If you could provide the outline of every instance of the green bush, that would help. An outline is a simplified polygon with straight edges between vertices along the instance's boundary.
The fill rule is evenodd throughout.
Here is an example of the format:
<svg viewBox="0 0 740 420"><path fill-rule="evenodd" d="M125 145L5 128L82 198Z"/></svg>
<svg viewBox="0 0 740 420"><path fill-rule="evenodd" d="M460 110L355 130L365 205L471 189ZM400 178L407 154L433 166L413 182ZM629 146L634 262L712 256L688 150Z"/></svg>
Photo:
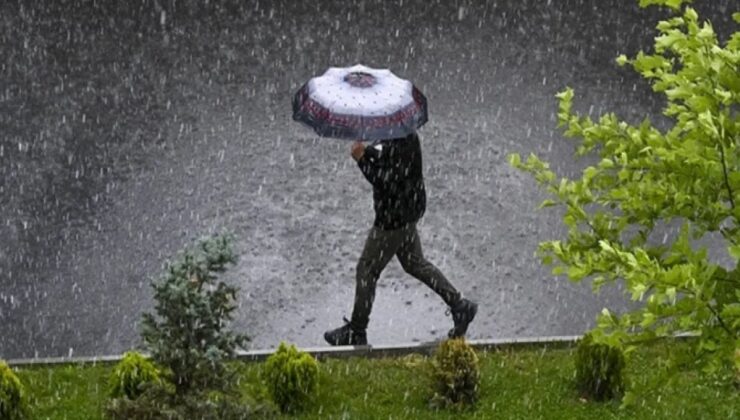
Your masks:
<svg viewBox="0 0 740 420"><path fill-rule="evenodd" d="M734 383L736 387L740 388L740 347L737 347L734 353L734 373L735 371Z"/></svg>
<svg viewBox="0 0 740 420"><path fill-rule="evenodd" d="M145 347L156 364L164 369L165 376L181 396L213 390L225 391L233 385L233 374L229 371L226 361L235 355L237 348L243 346L249 338L228 329L229 324L237 307L236 298L237 288L219 280L219 276L238 260L232 248L233 237L227 233L200 239L194 246L189 247L177 255L174 261L167 264L164 275L152 282L155 302L155 313L145 313L142 320L141 333Z"/></svg>
<svg viewBox="0 0 740 420"><path fill-rule="evenodd" d="M155 302L155 313L144 313L142 323L142 339L154 365L161 367L161 371L148 369L145 375L136 356L119 371L115 372L111 382L113 396L126 396L111 399L105 408L108 417L114 419L174 419L192 420L221 419L225 420L249 418L262 407L243 399L238 387L237 373L227 362L249 338L229 330L228 325L237 307L236 300L237 289L219 280L219 276L238 260L232 248L233 237L227 233L200 239L195 245L180 252L173 261L167 263L164 275L152 282ZM156 379L152 386L139 386L138 380L145 380L154 370Z"/></svg>
<svg viewBox="0 0 740 420"><path fill-rule="evenodd" d="M143 388L146 384L161 383L160 372L152 362L148 360L138 352L131 351L126 353L123 358L114 368L109 378L109 396L112 398L118 398L125 397L129 399L135 399L143 392Z"/></svg>
<svg viewBox="0 0 740 420"><path fill-rule="evenodd" d="M132 419L147 420L240 420L257 418L264 419L275 417L269 406L259 404L253 401L243 400L241 395L216 391L200 392L196 391L183 395L176 393L175 388L170 384L164 383L147 388L141 396L135 400L120 398L110 400L106 406L106 416L112 420L127 420Z"/></svg>
<svg viewBox="0 0 740 420"><path fill-rule="evenodd" d="M478 397L480 374L479 358L473 349L463 338L444 340L436 350L432 362L432 374L434 393L432 400L432 406L443 408L452 407L461 408L475 403Z"/></svg>
<svg viewBox="0 0 740 420"><path fill-rule="evenodd" d="M624 391L624 373L625 359L622 350L616 347L605 344L595 343L590 334L586 334L579 342L577 349L575 362L576 368L576 383L579 391L584 398L600 401L616 398L622 395Z"/></svg>
<svg viewBox="0 0 740 420"><path fill-rule="evenodd" d="M266 360L264 368L264 378L267 384L268 390L273 400L283 412L293 412L303 407L316 391L319 370L317 361L308 353L297 350L294 345L288 346L282 341L277 351Z"/></svg>
<svg viewBox="0 0 740 420"><path fill-rule="evenodd" d="M185 417L179 414L176 406L173 402L174 397L174 392L171 385L163 382L145 388L141 394L135 399L131 399L123 397L110 399L105 406L105 418L112 420L126 420L130 419L147 420L184 420Z"/></svg>
<svg viewBox="0 0 740 420"><path fill-rule="evenodd" d="M20 420L28 418L28 407L25 395L25 391L23 385L15 374L5 361L0 360L0 419L7 420Z"/></svg>

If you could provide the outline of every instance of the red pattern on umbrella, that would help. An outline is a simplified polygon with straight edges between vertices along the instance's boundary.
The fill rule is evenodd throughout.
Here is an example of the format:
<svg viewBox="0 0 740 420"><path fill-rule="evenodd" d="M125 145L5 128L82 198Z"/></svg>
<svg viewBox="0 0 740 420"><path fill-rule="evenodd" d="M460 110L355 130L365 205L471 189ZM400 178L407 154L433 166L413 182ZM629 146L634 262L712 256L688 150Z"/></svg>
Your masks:
<svg viewBox="0 0 740 420"><path fill-rule="evenodd" d="M387 71L377 75L364 66L358 65L345 72L343 68L333 72L327 71L322 77L334 78L319 86L330 91L316 95L330 104L325 104L314 98L313 87L310 80L301 87L293 98L293 119L309 126L321 136L370 140L399 137L411 133L427 122L427 102L425 97L414 85L407 81L407 85L398 82L398 77ZM366 89L371 87L378 88L375 99L372 95L360 94L354 88ZM381 83L384 77L395 78L396 82L387 84ZM364 109L362 101L373 103L368 109ZM390 114L383 114L384 110Z"/></svg>
<svg viewBox="0 0 740 420"><path fill-rule="evenodd" d="M414 101L392 114L385 116L363 116L340 114L333 113L323 105L308 96L304 90L301 93L302 108L308 112L313 118L335 125L351 128L375 128L390 125L398 125L411 117L421 109L423 101L422 95L418 89L414 87L412 92Z"/></svg>

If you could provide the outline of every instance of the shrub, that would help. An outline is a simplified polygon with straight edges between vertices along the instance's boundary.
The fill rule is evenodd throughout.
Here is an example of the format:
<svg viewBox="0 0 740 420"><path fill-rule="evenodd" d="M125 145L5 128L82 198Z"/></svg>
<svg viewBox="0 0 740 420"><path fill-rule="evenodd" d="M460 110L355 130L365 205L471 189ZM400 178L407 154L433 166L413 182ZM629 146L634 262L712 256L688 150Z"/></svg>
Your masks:
<svg viewBox="0 0 740 420"><path fill-rule="evenodd" d="M252 401L243 401L239 395L215 391L202 392L194 391L185 395L177 395L172 384L160 384L147 388L139 398L132 400L125 398L112 399L106 406L106 416L112 420L127 420L132 419L149 420L239 420L256 418L265 419L274 417L272 412L268 406L258 404Z"/></svg>
<svg viewBox="0 0 740 420"><path fill-rule="evenodd" d="M106 403L105 410L106 418L112 420L126 420L130 419L147 420L184 420L184 416L179 415L177 411L176 406L173 402L174 391L171 385L164 382L161 382L145 388L139 396L135 399L131 399L123 397L119 398L113 398Z"/></svg>
<svg viewBox="0 0 740 420"><path fill-rule="evenodd" d="M190 420L194 419L203 420L227 420L260 419L266 419L274 417L274 411L269 406L263 405L251 400L247 401L242 399L237 395L229 394L218 391L212 391L202 395L196 395L187 397L180 406L184 408L183 411L186 415L183 420Z"/></svg>
<svg viewBox="0 0 740 420"><path fill-rule="evenodd" d="M233 264L238 260L231 247L231 237L227 235L219 235L200 240L195 247L186 249L172 263L168 263L165 275L153 283L156 315L149 313L144 314L142 322L142 337L149 352L156 363L166 369L168 378L174 386L177 394L182 395L210 390L224 390L229 387L232 378L225 362L235 354L237 346L242 346L247 340L246 336L229 331L227 325L233 318L233 312L236 308L236 288L218 280L218 274L224 272L229 264Z"/></svg>
<svg viewBox="0 0 740 420"><path fill-rule="evenodd" d="M434 393L432 400L432 405L438 407L462 407L473 404L477 401L480 376L479 358L473 349L463 338L444 340L436 350L432 362L432 374Z"/></svg>
<svg viewBox="0 0 740 420"><path fill-rule="evenodd" d="M587 333L578 344L575 361L576 369L576 384L583 397L598 401L602 401L619 397L624 391L624 380L623 371L625 364L624 354L621 349L607 344L595 343L591 335Z"/></svg>
<svg viewBox="0 0 740 420"><path fill-rule="evenodd" d="M114 368L109 378L109 394L111 398L118 398L125 397L129 399L136 399L143 391L145 384L160 383L160 372L151 361L147 360L144 356L137 352L131 351L126 353L121 361Z"/></svg>
<svg viewBox="0 0 740 420"><path fill-rule="evenodd" d="M23 385L15 374L5 361L0 360L0 419L7 420L20 420L29 418L27 402L25 396L25 391Z"/></svg>
<svg viewBox="0 0 740 420"><path fill-rule="evenodd" d="M734 373L735 371L734 383L737 388L740 388L740 347L739 347L735 349L734 358Z"/></svg>
<svg viewBox="0 0 740 420"><path fill-rule="evenodd" d="M273 400L283 412L292 412L302 408L314 393L317 387L319 369L317 361L308 353L297 350L294 345L288 346L282 341L277 351L266 360L264 370L264 378L267 384L268 390Z"/></svg>

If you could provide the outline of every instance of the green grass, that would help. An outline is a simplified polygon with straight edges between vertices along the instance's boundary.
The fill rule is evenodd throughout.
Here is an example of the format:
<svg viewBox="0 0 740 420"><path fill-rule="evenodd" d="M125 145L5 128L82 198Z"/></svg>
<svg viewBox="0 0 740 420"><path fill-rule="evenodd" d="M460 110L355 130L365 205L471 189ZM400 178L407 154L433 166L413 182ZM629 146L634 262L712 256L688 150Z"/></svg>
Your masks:
<svg viewBox="0 0 740 420"><path fill-rule="evenodd" d="M512 350L480 353L482 374L479 403L475 408L465 412L433 411L427 404L430 386L427 359L421 356L407 356L402 358L330 360L322 361L318 396L302 414L278 417L288 419L511 419L723 419L740 418L740 393L730 383L692 371L679 372L671 383L651 392L641 392L634 407L620 410L618 402L598 403L582 401L572 385L574 370L572 348L544 350L533 348L524 350ZM29 391L34 419L99 419L105 402L107 378L112 365L89 365L19 368L17 372ZM639 351L628 360L628 380L636 391L655 378L657 361L665 350L663 346L654 346ZM264 389L260 383L261 363L237 363L244 392L258 399L264 398Z"/></svg>
<svg viewBox="0 0 740 420"><path fill-rule="evenodd" d="M18 369L18 375L24 384L29 395L33 419L94 419L101 418L102 409L107 393L107 379L113 365L62 365L51 367L38 367Z"/></svg>

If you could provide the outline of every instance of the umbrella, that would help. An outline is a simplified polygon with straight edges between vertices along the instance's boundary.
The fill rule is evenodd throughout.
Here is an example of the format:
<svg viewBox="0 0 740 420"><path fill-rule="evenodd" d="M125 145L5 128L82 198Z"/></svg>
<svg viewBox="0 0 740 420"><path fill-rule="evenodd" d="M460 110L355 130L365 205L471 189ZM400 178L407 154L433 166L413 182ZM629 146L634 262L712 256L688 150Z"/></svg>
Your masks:
<svg viewBox="0 0 740 420"><path fill-rule="evenodd" d="M400 78L387 69L375 69L358 64L354 66L345 68L331 67L321 76L312 78L300 88L293 98L293 119L309 126L320 136L346 139L377 140L404 137L414 132L427 121L427 103L425 97L410 81Z"/></svg>

